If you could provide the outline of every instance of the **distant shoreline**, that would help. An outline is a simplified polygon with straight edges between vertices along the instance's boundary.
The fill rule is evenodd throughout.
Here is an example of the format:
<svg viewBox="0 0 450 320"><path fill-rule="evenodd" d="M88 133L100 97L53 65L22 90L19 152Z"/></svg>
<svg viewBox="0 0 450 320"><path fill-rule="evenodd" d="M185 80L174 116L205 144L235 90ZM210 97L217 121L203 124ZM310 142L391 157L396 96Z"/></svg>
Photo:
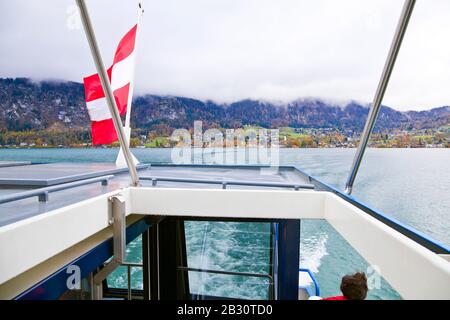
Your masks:
<svg viewBox="0 0 450 320"><path fill-rule="evenodd" d="M53 149L51 150L58 149L87 149L85 150L92 149L119 149L119 147L76 147L64 146L60 147L56 146L49 146L45 147L0 147L0 150L40 150ZM450 147L385 147L371 146L367 149L450 149ZM287 147L281 146L280 149L356 149L356 147ZM172 149L175 147L133 147L130 149ZM204 147L201 149L213 149L213 147ZM245 147L245 149L251 149L255 147ZM228 148L223 147L227 150ZM242 149L241 147L237 149Z"/></svg>

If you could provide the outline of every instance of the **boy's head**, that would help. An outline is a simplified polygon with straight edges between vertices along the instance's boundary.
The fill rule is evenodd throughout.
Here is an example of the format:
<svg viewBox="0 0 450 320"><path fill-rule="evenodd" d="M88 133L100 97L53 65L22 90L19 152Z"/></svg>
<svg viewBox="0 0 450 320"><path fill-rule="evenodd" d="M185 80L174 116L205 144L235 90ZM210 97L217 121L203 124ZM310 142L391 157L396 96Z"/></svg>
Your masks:
<svg viewBox="0 0 450 320"><path fill-rule="evenodd" d="M364 273L359 273L359 272L352 275L347 275L343 277L340 288L343 294L347 299L352 300L363 300L366 298L368 290L367 279Z"/></svg>

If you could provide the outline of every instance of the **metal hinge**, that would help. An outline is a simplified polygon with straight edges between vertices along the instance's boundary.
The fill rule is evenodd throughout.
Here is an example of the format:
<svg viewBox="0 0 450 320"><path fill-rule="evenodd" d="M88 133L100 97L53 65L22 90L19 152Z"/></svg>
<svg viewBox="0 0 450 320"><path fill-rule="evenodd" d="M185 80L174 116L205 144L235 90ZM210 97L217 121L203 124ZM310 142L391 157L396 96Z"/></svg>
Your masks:
<svg viewBox="0 0 450 320"><path fill-rule="evenodd" d="M111 204L111 216L110 223L113 228L113 258L107 263L104 266L100 271L93 276L93 280L92 297L94 300L98 300L102 299L103 291L102 284L108 275L125 262L126 250L126 207L125 198L120 195L115 195L108 198Z"/></svg>

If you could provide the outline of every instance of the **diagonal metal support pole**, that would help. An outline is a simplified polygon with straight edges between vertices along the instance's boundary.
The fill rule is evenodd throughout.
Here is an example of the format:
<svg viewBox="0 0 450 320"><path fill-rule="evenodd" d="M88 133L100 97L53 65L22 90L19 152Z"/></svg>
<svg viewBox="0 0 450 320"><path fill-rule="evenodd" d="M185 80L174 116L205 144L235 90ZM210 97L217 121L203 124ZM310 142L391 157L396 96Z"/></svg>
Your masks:
<svg viewBox="0 0 450 320"><path fill-rule="evenodd" d="M100 52L86 4L84 0L76 0L80 13L81 18L95 64L102 86L113 121L115 129L117 133L120 145L122 149L132 180L131 185L135 187L140 185L139 179L135 165L133 161L133 157L128 144L125 131L122 125L122 121L119 113L113 93L109 80Z"/></svg>
<svg viewBox="0 0 450 320"><path fill-rule="evenodd" d="M349 176L346 184L345 191L347 194L351 194L353 186L355 180L362 160L371 134L373 130L375 123L381 108L381 104L387 88L397 57L413 11L416 0L406 0L404 4L401 16L390 49L376 93L364 128L356 154L354 158Z"/></svg>

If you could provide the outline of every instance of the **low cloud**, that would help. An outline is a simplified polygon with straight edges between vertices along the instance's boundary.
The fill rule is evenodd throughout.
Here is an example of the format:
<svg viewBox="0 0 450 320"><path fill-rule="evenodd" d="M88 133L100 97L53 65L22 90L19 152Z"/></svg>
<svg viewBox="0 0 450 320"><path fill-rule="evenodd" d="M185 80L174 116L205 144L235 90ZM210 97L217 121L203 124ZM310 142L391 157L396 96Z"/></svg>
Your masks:
<svg viewBox="0 0 450 320"><path fill-rule="evenodd" d="M335 101L355 100L366 104L372 100L404 1L380 0L365 1L353 0L334 1L330 0L305 1L295 0L190 0L146 0L139 45L136 93L145 94L179 95L220 102L230 102L247 98L286 102L305 97L314 97ZM83 76L90 74L95 70L83 30L73 20L74 1L67 0L13 1L0 0L0 77L24 76L39 79L62 79L81 82ZM446 0L418 1L384 103L401 110L432 108L450 103L450 43L446 41L450 27L450 2ZM137 12L137 1L109 0L87 0L105 62L110 62L119 38L135 23Z"/></svg>

